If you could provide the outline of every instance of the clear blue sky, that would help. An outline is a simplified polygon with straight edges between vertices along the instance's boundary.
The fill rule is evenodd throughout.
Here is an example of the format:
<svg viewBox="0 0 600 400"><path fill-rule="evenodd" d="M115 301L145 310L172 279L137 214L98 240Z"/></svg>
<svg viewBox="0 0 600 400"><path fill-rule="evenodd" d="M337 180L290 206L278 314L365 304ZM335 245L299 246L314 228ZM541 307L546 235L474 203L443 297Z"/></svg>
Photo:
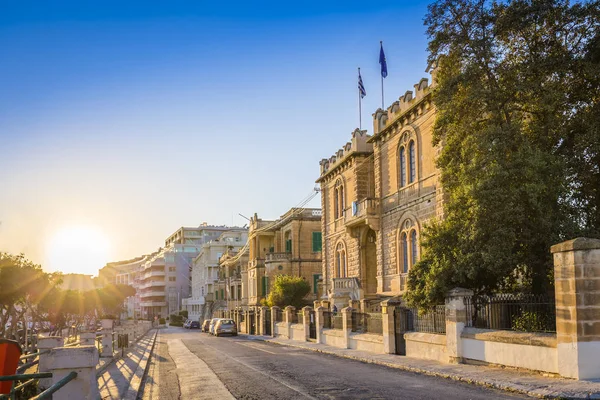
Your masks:
<svg viewBox="0 0 600 400"><path fill-rule="evenodd" d="M2 1L0 17L0 250L25 254L48 269L68 269L49 258L48 246L58 231L81 225L106 235L112 246L107 256L111 261L128 258L152 251L163 244L165 237L181 226L194 226L200 223L244 225L245 221L237 213L275 219L310 193L319 174L319 160L328 157L349 140L351 131L358 126L357 93L357 66L361 69L368 96L363 101L363 129L372 130L372 113L380 106L379 41L384 40L389 76L385 81L386 107L426 75L427 40L422 22L427 2L309 1L294 2L112 1L92 2ZM93 259L81 271L97 270L105 260ZM320 207L319 196L309 205Z"/></svg>

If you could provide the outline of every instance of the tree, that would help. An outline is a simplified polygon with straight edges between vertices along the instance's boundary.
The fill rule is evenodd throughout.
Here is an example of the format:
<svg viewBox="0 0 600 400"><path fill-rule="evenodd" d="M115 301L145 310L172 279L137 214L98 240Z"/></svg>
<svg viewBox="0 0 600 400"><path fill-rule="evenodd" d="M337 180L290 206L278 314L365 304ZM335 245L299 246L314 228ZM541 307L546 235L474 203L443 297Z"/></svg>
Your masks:
<svg viewBox="0 0 600 400"><path fill-rule="evenodd" d="M410 272L407 298L411 304L425 308L442 302L447 291L458 286L473 289L476 295L503 290L519 290L543 293L551 289L552 262L549 252L550 245L580 233L598 235L599 161L598 108L600 70L597 57L597 41L600 22L599 1L592 1L573 4L560 0L517 0L502 4L480 0L440 0L431 4L425 21L430 39L430 61L438 65L434 98L437 114L434 130L434 144L442 144L442 152L437 161L445 194L445 220L432 222L422 233L422 259Z"/></svg>
<svg viewBox="0 0 600 400"><path fill-rule="evenodd" d="M282 307L290 305L299 308L303 307L306 303L304 298L310 291L310 284L301 277L296 277L288 275L278 275L275 279L272 289L267 298L266 302L269 307L275 306Z"/></svg>

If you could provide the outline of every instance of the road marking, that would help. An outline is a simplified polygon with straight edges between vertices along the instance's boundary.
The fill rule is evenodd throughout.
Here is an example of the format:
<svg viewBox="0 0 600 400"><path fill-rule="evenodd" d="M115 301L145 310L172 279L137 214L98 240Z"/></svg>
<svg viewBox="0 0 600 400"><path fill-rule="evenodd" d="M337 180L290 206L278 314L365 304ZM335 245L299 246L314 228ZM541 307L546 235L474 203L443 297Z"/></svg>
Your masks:
<svg viewBox="0 0 600 400"><path fill-rule="evenodd" d="M262 349L258 346L252 343L246 343L238 342L238 344L248 347L267 353L277 355L281 353L277 353L263 349Z"/></svg>
<svg viewBox="0 0 600 400"><path fill-rule="evenodd" d="M181 397L183 399L212 399L235 399L216 375L208 366L204 361L192 353L183 343L181 339L169 339L167 343L169 355L172 357L177 367L176 372L179 378Z"/></svg>

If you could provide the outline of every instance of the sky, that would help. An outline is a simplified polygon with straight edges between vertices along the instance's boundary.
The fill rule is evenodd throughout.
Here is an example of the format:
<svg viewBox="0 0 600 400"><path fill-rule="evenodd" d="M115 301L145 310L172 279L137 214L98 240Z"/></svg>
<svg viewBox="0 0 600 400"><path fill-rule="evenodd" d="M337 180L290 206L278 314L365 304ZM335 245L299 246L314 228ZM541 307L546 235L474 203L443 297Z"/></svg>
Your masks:
<svg viewBox="0 0 600 400"><path fill-rule="evenodd" d="M46 270L95 274L106 262L127 259L154 251L179 227L207 224L243 226L247 221L237 214L275 220L313 192L319 173L319 160L330 157L349 140L358 123L357 67L368 93L362 102L362 128L372 132L372 114L381 104L379 41L383 41L389 71L384 83L386 108L426 75L427 39L423 22L428 2L419 1L372 2L364 1L238 2L172 1L0 1L0 251L23 253ZM307 206L321 207L318 195Z"/></svg>

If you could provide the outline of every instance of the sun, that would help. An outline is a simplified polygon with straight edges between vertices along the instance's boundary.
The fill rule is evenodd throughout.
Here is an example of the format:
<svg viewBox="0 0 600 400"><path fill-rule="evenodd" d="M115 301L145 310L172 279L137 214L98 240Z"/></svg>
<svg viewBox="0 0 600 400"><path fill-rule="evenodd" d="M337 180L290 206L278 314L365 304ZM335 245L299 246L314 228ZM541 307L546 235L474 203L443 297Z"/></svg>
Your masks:
<svg viewBox="0 0 600 400"><path fill-rule="evenodd" d="M101 230L85 226L74 226L64 228L56 232L48 242L46 253L47 269L51 271L60 271L64 273L77 273L89 275L96 275L100 269L108 262L110 254L110 243L107 237L103 234Z"/></svg>

